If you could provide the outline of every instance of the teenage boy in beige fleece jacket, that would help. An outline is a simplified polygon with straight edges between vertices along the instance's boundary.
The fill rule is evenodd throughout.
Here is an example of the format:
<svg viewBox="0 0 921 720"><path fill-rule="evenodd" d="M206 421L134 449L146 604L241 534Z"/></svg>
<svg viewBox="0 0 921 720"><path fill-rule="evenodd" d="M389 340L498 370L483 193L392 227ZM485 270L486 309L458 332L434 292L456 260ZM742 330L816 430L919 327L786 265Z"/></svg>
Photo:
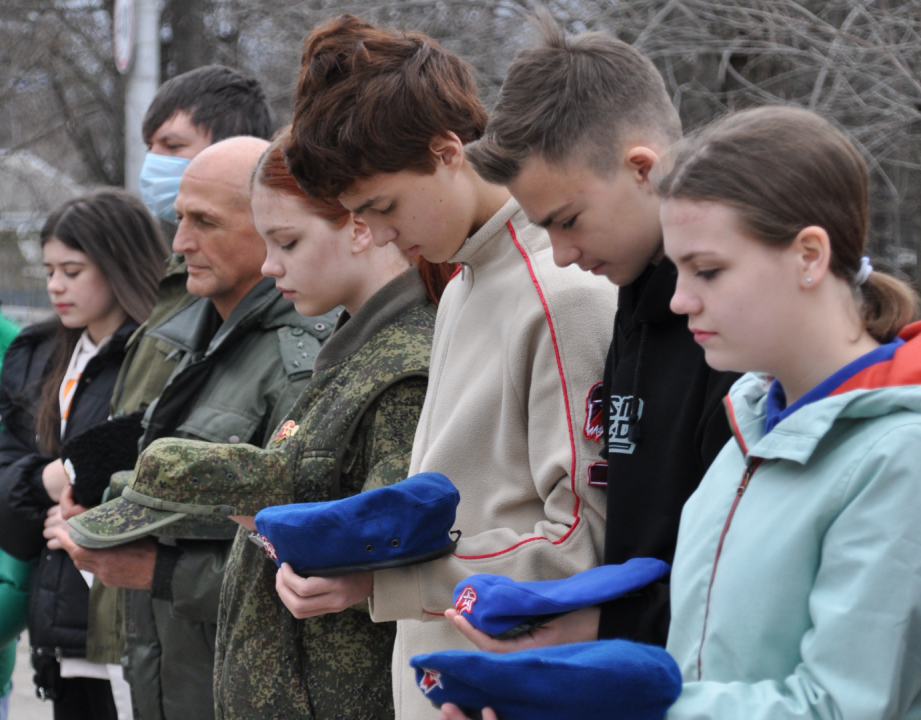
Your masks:
<svg viewBox="0 0 921 720"><path fill-rule="evenodd" d="M668 145L681 136L680 123L658 71L650 61L632 47L597 32L568 37L545 12L535 21L542 40L514 60L483 138L466 148L471 162L483 177L506 184L531 218L548 228L557 263L602 273L619 286L619 309L604 382L598 395L604 419L608 468L597 466L608 493L605 563L620 563L634 556L653 556L672 563L682 507L731 434L721 402L737 375L711 370L688 328L688 319L669 310L677 276L674 264L663 256L662 231L653 170ZM517 638L500 642L478 631L452 609L445 613L479 648L499 652L594 639L625 638L664 646L669 622L668 581L663 581L603 606L574 612ZM446 704L444 717L460 720L464 715Z"/></svg>
<svg viewBox="0 0 921 720"><path fill-rule="evenodd" d="M602 552L605 494L587 483L600 446L587 431L586 397L601 379L617 292L605 279L554 265L548 234L530 222L505 188L483 181L466 161L464 144L479 138L487 121L467 65L424 35L383 30L346 15L316 29L306 41L288 160L291 171L308 193L335 198L364 218L378 244L392 242L410 255L421 255L433 262L451 260L463 266L445 291L437 317L428 392L415 439L410 472L437 471L446 474L461 491L456 527L464 531L455 554L423 565L329 579L296 577L286 566L279 571L277 586L283 602L299 617L336 612L368 597L375 621L398 620L394 665L396 715L402 720L438 717L417 687L407 661L413 654L471 646L443 616L456 583L474 572L503 573L522 580L557 579L599 564Z"/></svg>

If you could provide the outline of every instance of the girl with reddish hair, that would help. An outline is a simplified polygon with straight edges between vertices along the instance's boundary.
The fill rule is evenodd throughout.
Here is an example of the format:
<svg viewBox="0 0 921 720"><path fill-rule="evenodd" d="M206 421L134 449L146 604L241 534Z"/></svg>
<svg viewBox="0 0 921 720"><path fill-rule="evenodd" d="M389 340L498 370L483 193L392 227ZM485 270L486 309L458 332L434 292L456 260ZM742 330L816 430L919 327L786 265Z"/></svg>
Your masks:
<svg viewBox="0 0 921 720"><path fill-rule="evenodd" d="M267 253L263 271L303 315L321 315L343 307L334 331L316 357L311 380L267 450L254 449L251 467L261 467L260 458L269 453L289 458L290 475L278 481L292 484L294 502L328 501L396 482L407 477L413 440L425 395L437 300L450 274L445 266L416 265L394 245L375 246L365 223L336 202L309 198L287 171L283 151L288 135L282 134L269 148L254 172L252 202L255 226L266 241ZM222 593L216 655L215 696L218 719L282 717L392 718L391 662L396 625L372 623L367 610L353 607L334 615L299 620L278 601L288 602L293 592L275 576L290 576L295 584L319 582L320 578L298 579L287 565L278 571L262 550L248 540L242 529L234 545ZM252 527L252 518L235 518L245 527Z"/></svg>

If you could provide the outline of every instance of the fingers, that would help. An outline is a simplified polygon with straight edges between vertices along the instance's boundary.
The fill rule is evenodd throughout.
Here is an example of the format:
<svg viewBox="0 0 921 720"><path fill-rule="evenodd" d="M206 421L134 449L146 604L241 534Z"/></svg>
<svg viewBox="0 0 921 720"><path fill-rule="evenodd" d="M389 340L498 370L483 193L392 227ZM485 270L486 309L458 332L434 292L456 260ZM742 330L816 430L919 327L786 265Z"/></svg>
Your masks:
<svg viewBox="0 0 921 720"><path fill-rule="evenodd" d="M60 549L60 544L56 541L57 529L67 525L62 516L60 507L56 505L48 511L43 530L43 536L48 542L49 549Z"/></svg>
<svg viewBox="0 0 921 720"><path fill-rule="evenodd" d="M276 589L282 601L297 619L331 613L340 612L370 596L373 586L373 573L367 572L327 578L314 577L306 578L299 577L287 563L283 563L276 575Z"/></svg>
<svg viewBox="0 0 921 720"><path fill-rule="evenodd" d="M80 555L84 549L74 543L70 537L69 532L69 526L62 526L56 529L56 538L59 544L71 557L73 560L75 555Z"/></svg>
<svg viewBox="0 0 921 720"><path fill-rule="evenodd" d="M301 619L334 612L330 607L330 598L328 593L321 590L322 583L320 578L302 578L296 575L288 564L284 563L276 575L276 590L283 603L296 619Z"/></svg>
<svg viewBox="0 0 921 720"><path fill-rule="evenodd" d="M64 521L86 512L88 508L79 504L74 503L71 484L67 484L62 492L60 500L60 507Z"/></svg>
<svg viewBox="0 0 921 720"><path fill-rule="evenodd" d="M445 613L446 617L451 620L457 629L478 648L485 651L501 654L516 651L532 646L526 635L508 640L497 640L477 629L470 624L468 620L454 610L448 609Z"/></svg>
<svg viewBox="0 0 921 720"><path fill-rule="evenodd" d="M465 714L455 705L448 703L441 705L441 711L440 720L469 720ZM485 707L482 711L482 720L497 720L497 716L493 710Z"/></svg>
<svg viewBox="0 0 921 720"><path fill-rule="evenodd" d="M466 715L455 705L448 703L446 703L441 706L441 711L440 720L468 720Z"/></svg>

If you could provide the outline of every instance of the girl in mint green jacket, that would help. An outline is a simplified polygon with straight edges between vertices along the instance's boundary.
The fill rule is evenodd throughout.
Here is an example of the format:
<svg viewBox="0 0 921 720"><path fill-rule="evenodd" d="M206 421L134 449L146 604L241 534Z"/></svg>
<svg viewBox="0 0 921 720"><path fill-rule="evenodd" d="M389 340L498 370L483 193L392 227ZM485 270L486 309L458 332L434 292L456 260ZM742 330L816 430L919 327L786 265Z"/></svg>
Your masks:
<svg viewBox="0 0 921 720"><path fill-rule="evenodd" d="M673 168L661 182L665 249L680 271L671 309L689 316L689 326L714 369L748 372L732 388L725 404L735 434L684 508L671 580L672 616L667 648L681 667L685 686L668 720L921 719L921 323L910 325L917 312L917 298L905 284L874 270L863 255L869 216L867 170L855 148L831 124L804 110L774 107L733 114L675 151Z"/></svg>

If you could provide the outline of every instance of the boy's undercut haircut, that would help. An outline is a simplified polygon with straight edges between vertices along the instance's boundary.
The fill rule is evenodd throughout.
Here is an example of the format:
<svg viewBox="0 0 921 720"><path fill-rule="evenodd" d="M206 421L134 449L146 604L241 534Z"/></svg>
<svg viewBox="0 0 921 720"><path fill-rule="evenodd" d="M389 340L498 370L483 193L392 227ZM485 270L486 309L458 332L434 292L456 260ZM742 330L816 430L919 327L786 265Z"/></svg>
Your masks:
<svg viewBox="0 0 921 720"><path fill-rule="evenodd" d="M463 60L422 33L396 31L377 27L347 13L317 27L305 40L290 142L285 152L289 170L306 192L315 197L332 199L346 191L358 180L379 174L411 170L428 175L435 170L437 159L429 147L432 140L452 132L465 144L482 136L488 116L480 101L470 67Z"/></svg>
<svg viewBox="0 0 921 720"><path fill-rule="evenodd" d="M628 44L598 32L587 32L576 36L566 35L546 9L539 10L531 22L541 38L540 46L520 52L510 67L483 137L466 149L469 159L480 175L489 182L505 185L516 178L525 162L534 154L550 162L562 162L578 154L600 173L607 174L618 162L622 144L635 130L669 144L681 138L680 118L670 100L662 77L652 62Z"/></svg>
<svg viewBox="0 0 921 720"><path fill-rule="evenodd" d="M144 142L149 145L155 132L178 112L188 113L194 126L210 134L212 144L228 138L242 135L270 139L274 131L274 124L264 91L257 81L222 65L211 65L192 70L169 80L160 87L146 113L142 127Z"/></svg>

